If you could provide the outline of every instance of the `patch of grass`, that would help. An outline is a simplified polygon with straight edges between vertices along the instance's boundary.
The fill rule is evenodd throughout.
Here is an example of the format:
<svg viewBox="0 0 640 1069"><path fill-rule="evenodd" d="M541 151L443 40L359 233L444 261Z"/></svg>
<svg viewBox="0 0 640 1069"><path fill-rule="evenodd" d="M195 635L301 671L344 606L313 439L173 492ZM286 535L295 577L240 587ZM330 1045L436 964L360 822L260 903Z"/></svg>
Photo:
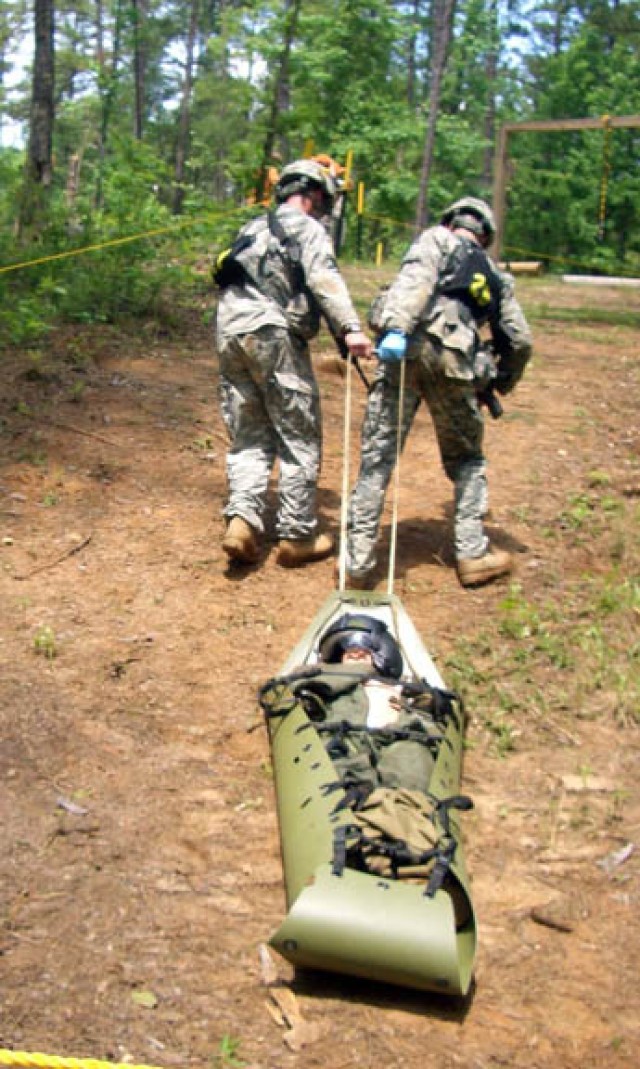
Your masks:
<svg viewBox="0 0 640 1069"><path fill-rule="evenodd" d="M555 605L550 605L541 611L525 599L521 585L513 584L507 596L500 604L500 614L498 622L498 630L501 635L515 640L518 644L514 652L515 661L526 664L534 655L543 655L555 668L564 669L572 666L572 657L564 637L561 617Z"/></svg>
<svg viewBox="0 0 640 1069"><path fill-rule="evenodd" d="M640 329L640 313L633 310L626 310L602 308L595 307L563 308L546 304L527 304L527 317L532 323L557 322L594 326L623 327L634 329Z"/></svg>
<svg viewBox="0 0 640 1069"><path fill-rule="evenodd" d="M212 1069L241 1069L247 1063L239 1058L239 1052L241 1041L237 1038L226 1033L221 1039L218 1051L212 1055L211 1060Z"/></svg>
<svg viewBox="0 0 640 1069"><path fill-rule="evenodd" d="M77 380L70 388L68 392L68 398L71 403L79 403L83 397L87 387L86 381L82 380Z"/></svg>
<svg viewBox="0 0 640 1069"><path fill-rule="evenodd" d="M594 488L601 486L609 486L611 483L611 477L608 472L597 470L593 470L589 472L587 477L589 485Z"/></svg>
<svg viewBox="0 0 640 1069"><path fill-rule="evenodd" d="M584 576L565 582L552 601L530 599L520 584L514 583L498 606L497 625L460 638L446 661L446 679L461 694L470 714L485 732L490 749L501 758L516 750L520 734L559 717L566 717L569 732L576 716L582 719L609 717L622 728L640 723L640 640L637 636L640 613L640 581L613 567L607 573Z"/></svg>
<svg viewBox="0 0 640 1069"><path fill-rule="evenodd" d="M53 629L47 625L42 625L37 631L33 640L33 644L35 653L44 657L49 660L55 659L57 652L57 645L55 635Z"/></svg>

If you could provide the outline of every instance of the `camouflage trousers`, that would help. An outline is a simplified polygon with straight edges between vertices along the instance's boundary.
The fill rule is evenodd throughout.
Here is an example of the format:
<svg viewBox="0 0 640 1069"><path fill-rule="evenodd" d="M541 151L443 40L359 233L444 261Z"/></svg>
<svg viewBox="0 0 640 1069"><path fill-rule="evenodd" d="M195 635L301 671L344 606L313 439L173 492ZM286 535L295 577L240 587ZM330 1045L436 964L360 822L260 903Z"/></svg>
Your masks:
<svg viewBox="0 0 640 1069"><path fill-rule="evenodd" d="M422 399L431 413L444 470L454 486L454 550L457 559L481 556L489 545L482 525L488 506L486 464L482 450L484 427L472 379L453 378L445 373L445 360L442 350L427 341L420 347L420 356L407 362L401 428L401 447L403 447ZM399 396L400 364L381 364L369 399L362 430L360 471L349 502L347 545L347 570L354 576L363 576L376 566L376 545L386 492L396 461L399 418ZM426 472L418 487L429 486Z"/></svg>
<svg viewBox="0 0 640 1069"><path fill-rule="evenodd" d="M263 532L267 490L274 463L279 461L278 504L275 533L279 539L302 539L314 535L317 526L316 499L321 457L321 416L319 391L313 372L307 343L282 327L264 326L250 334L222 339L218 346L220 369L220 401L222 414L232 442L226 458L229 493L224 515L242 517L259 532Z"/></svg>

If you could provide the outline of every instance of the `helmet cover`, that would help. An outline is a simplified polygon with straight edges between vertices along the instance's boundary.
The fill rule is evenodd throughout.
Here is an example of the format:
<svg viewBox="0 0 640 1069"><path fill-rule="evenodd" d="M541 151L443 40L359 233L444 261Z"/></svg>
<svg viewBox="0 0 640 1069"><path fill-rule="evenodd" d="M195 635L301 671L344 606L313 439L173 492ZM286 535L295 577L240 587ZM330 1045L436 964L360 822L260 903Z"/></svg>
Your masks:
<svg viewBox="0 0 640 1069"><path fill-rule="evenodd" d="M396 679L400 677L403 667L402 653L396 639L392 636L384 622L376 618L363 614L345 614L336 620L321 638L319 646L320 658L327 663L339 663L347 649L356 647L371 651L373 665L380 675Z"/></svg>
<svg viewBox="0 0 640 1069"><path fill-rule="evenodd" d="M336 193L336 184L328 168L317 161L310 159L301 159L285 166L282 170L278 181L275 187L275 195L277 203L282 203L295 194L309 194L315 189L319 189L323 196L325 211L329 212L332 208Z"/></svg>
<svg viewBox="0 0 640 1069"><path fill-rule="evenodd" d="M492 241L496 233L495 219L491 208L485 201L474 197L464 197L453 203L444 211L440 221L442 225L452 227L459 226L469 230L485 240L487 244Z"/></svg>

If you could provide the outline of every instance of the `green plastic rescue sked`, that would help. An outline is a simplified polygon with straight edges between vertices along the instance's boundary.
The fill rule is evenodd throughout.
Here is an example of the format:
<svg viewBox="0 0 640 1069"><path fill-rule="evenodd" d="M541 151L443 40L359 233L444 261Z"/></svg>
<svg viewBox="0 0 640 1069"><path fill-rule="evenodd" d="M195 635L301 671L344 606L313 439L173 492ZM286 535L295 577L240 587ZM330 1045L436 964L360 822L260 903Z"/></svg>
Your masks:
<svg viewBox="0 0 640 1069"><path fill-rule="evenodd" d="M419 989L464 996L470 987L476 950L476 921L469 891L457 814L450 810L448 831L455 843L448 890L443 887L430 896L425 893L426 882L394 879L335 865L335 844L342 826L347 829L353 819L349 807L336 810L336 794L325 789L336 775L322 740L300 703L293 703L288 714L267 718L273 765L288 914L269 942L292 965L344 973ZM280 677L318 661L318 641L333 621L346 612L361 612L382 619L398 642L404 659L403 680L424 681L431 687L444 689L443 681L401 602L393 595L344 590L329 597L279 672ZM459 794L463 747L461 717L451 717L436 756L427 793L437 800ZM452 885L466 920L457 927L451 891Z"/></svg>

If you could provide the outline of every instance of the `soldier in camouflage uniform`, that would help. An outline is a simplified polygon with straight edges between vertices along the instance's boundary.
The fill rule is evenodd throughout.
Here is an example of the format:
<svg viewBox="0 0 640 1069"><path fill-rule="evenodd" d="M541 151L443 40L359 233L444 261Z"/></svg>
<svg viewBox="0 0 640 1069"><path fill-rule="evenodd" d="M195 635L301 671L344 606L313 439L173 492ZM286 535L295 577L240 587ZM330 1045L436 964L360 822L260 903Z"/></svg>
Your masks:
<svg viewBox="0 0 640 1069"><path fill-rule="evenodd" d="M376 561L375 549L386 490L396 461L399 394L400 360L407 359L401 441L403 446L421 400L427 404L433 421L444 470L455 487L454 545L458 577L462 586L476 586L508 573L513 565L510 553L490 546L483 524L488 502L480 394L493 384L502 395L511 391L518 382L531 355L531 335L521 307L515 298L512 277L498 270L485 251L496 233L491 208L483 201L469 196L449 206L439 224L424 231L411 246L372 326L377 332L380 364L362 428L361 464L358 480L350 499L346 563L348 585L362 589L370 586ZM480 331L485 325L490 330L492 351L483 347Z"/></svg>
<svg viewBox="0 0 640 1069"><path fill-rule="evenodd" d="M232 441L227 456L229 496L224 512L228 523L222 546L229 559L250 564L258 559L268 483L274 463L279 460L279 504L276 522L279 564L290 567L329 556L334 546L329 535L317 531L316 496L321 457L321 419L319 391L312 368L308 341L318 333L323 314L336 336L342 337L352 356L369 358L372 344L361 329L358 316L337 265L329 236L319 220L330 213L336 189L332 177L318 162L303 159L284 167L276 188L277 210L246 223L229 253L232 269L219 301L216 320L216 343L220 364L220 393L222 413Z"/></svg>

